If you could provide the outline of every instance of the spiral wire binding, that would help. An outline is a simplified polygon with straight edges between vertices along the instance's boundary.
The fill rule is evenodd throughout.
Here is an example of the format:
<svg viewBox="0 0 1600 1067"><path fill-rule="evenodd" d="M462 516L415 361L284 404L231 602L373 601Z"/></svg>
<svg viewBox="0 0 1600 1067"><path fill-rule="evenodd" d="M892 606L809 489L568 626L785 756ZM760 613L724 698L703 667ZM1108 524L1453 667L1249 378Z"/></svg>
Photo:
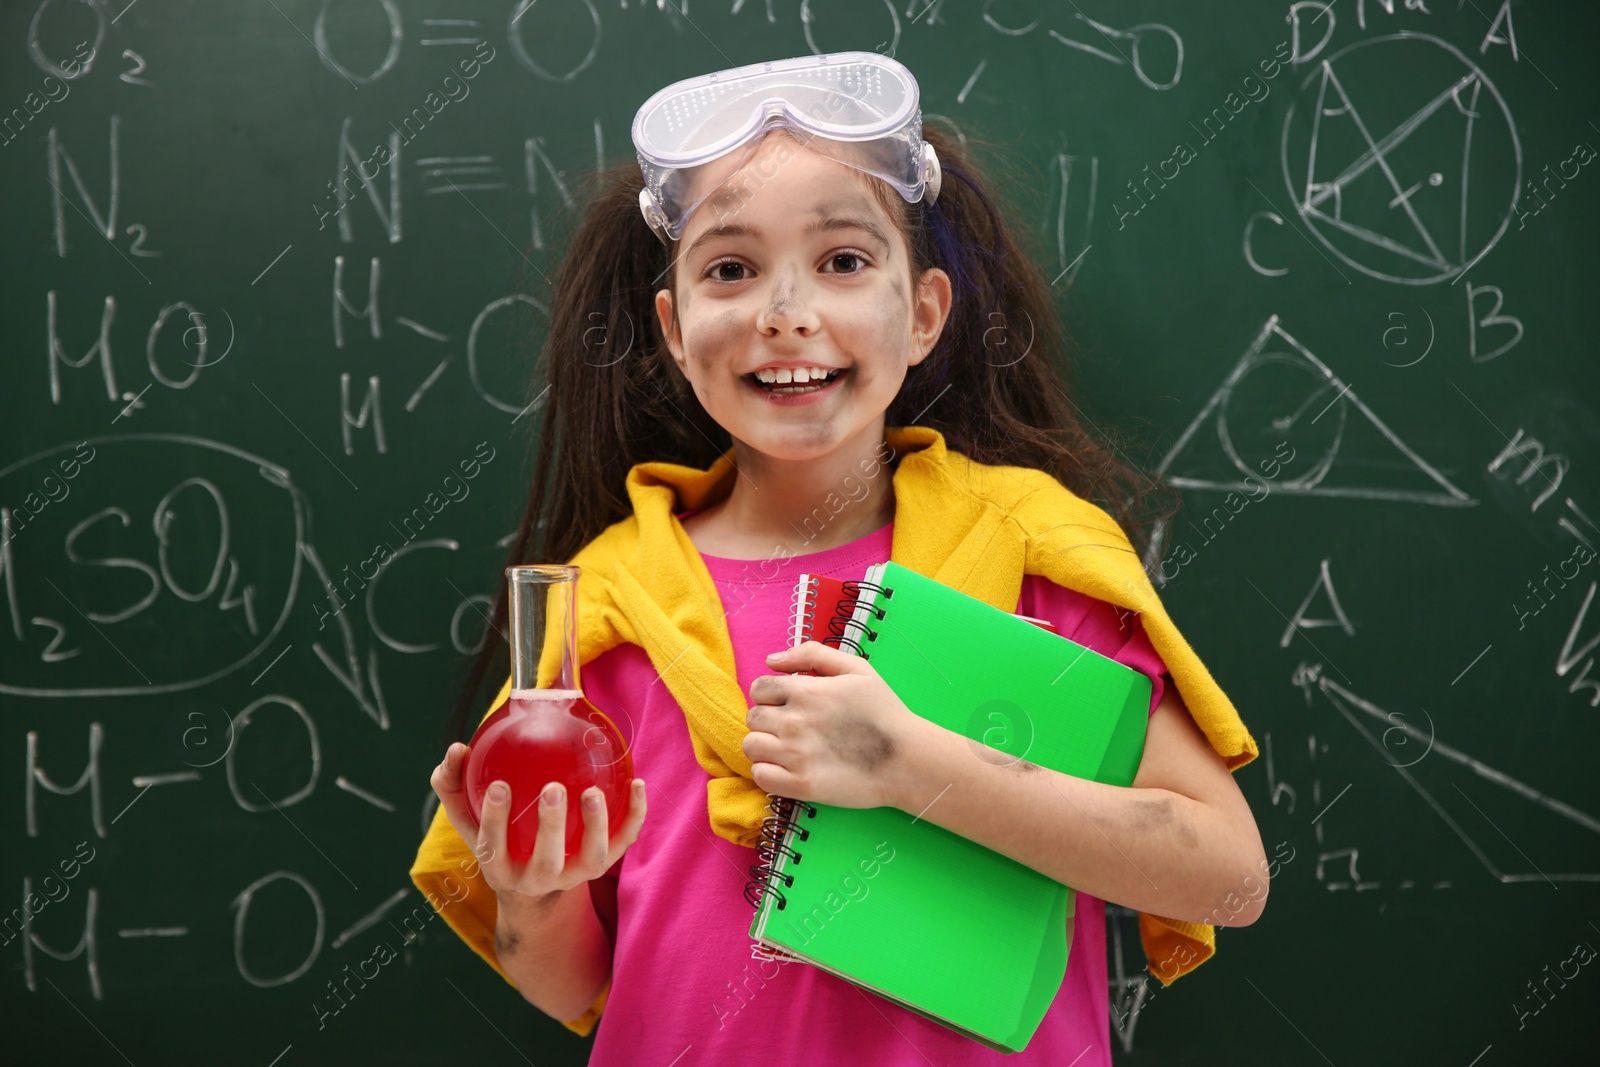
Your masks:
<svg viewBox="0 0 1600 1067"><path fill-rule="evenodd" d="M799 644L810 629L810 621L814 614L814 604L809 595L809 590L815 586L811 583L807 583L807 593L803 595L801 586L797 585L791 595L791 603L790 622L787 633L790 647Z"/></svg>
<svg viewBox="0 0 1600 1067"><path fill-rule="evenodd" d="M790 844L795 837L804 842L809 836L809 829L798 825L798 811L804 810L807 818L815 818L818 809L808 802L769 793L769 802L765 809L772 813L763 820L760 840L756 847L758 861L749 868L750 878L744 889L745 900L754 908L760 907L766 894L773 894L778 901L777 908L781 911L786 905L786 898L776 882L781 881L784 887L792 885L793 875L777 870L778 856L788 856L798 866L802 856Z"/></svg>
<svg viewBox="0 0 1600 1067"><path fill-rule="evenodd" d="M809 802L769 793L765 810L770 813L762 822L761 837L756 847L757 862L749 868L750 879L744 887L744 897L753 908L759 908L768 893L776 897L778 911L786 908L786 897L778 885L780 881L785 888L792 885L794 876L778 869L780 857L787 856L796 867L801 861L801 853L793 847L794 840L806 841L810 831L799 824L799 812L804 811L806 818L816 818L818 808ZM861 642L845 633L850 626L858 626L865 632L867 644L877 639L877 631L852 619L856 609L862 604L861 591L866 588L886 600L892 598L893 590L873 583L851 580L843 583L846 595L828 621L828 637L836 639L835 648L848 643L852 651L864 660L869 658ZM797 645L810 634L816 606L812 598L817 586L813 582L806 585L804 593L798 585L791 599L790 647ZM788 955L766 955L757 947L752 953L756 958L786 960ZM882 606L868 606L875 619L882 620L886 611Z"/></svg>

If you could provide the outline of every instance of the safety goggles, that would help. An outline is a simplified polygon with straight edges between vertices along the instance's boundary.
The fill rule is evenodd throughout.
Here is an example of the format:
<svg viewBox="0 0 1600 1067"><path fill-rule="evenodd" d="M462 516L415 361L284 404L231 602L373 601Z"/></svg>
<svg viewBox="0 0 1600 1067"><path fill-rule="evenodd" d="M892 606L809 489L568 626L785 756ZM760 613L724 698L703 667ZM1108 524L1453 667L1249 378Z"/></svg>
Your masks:
<svg viewBox="0 0 1600 1067"><path fill-rule="evenodd" d="M908 202L937 199L941 175L936 151L922 139L918 84L908 68L894 60L872 52L841 52L754 64L681 80L654 93L636 113L631 132L646 185L639 196L642 215L663 243L680 238L691 214L708 198L722 190L754 152L763 135L778 127L790 131L808 148L889 183Z"/></svg>

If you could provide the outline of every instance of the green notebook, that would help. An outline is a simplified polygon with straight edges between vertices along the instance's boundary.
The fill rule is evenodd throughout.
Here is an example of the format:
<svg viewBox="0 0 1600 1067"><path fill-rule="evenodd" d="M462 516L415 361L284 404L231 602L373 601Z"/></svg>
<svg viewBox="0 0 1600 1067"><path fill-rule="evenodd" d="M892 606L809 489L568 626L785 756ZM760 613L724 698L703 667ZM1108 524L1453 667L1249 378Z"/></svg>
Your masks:
<svg viewBox="0 0 1600 1067"><path fill-rule="evenodd" d="M992 850L896 808L852 809L774 797L752 883L757 908L750 930L759 957L807 962L864 987L1001 1052L1021 1051L1032 1037L1064 979L1072 928L1073 890ZM973 758L1021 759L1080 777L1121 785L1131 784L1142 755L1152 686L1147 675L891 561L869 568L861 583L844 583L840 600L807 592L842 584L812 574L801 578L792 641L823 640L865 657L913 712L976 741Z"/></svg>

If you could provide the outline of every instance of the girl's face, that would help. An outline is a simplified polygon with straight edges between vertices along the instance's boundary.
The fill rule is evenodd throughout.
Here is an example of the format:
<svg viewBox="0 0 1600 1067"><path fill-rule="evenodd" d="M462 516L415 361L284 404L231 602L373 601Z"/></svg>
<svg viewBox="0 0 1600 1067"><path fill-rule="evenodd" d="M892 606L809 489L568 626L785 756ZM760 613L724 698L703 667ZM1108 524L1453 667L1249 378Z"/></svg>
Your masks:
<svg viewBox="0 0 1600 1067"><path fill-rule="evenodd" d="M674 288L657 292L656 309L671 355L709 414L737 440L773 459L813 460L865 435L870 448L881 440L884 412L901 387L908 367L921 362L935 344L949 311L952 290L944 271L930 267L913 282L906 239L869 189L876 182L891 196L899 195L878 179L814 152L785 135L768 134L743 166L694 212L680 241ZM762 389L755 371L799 366L839 372L825 387L805 394Z"/></svg>

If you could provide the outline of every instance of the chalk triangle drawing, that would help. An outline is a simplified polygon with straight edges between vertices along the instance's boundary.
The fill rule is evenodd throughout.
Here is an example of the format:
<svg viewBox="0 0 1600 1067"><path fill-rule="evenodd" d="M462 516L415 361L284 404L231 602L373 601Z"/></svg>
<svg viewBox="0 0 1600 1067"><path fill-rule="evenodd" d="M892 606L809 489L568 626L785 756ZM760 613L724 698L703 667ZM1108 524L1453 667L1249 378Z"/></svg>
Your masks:
<svg viewBox="0 0 1600 1067"><path fill-rule="evenodd" d="M1533 882L1600 882L1600 871L1578 872L1545 871L1526 855L1518 839L1526 840L1526 833L1511 837L1484 811L1483 804L1501 810L1503 823L1505 803L1493 802L1481 792L1477 801L1452 783L1453 796L1442 791L1437 795L1422 785L1410 770L1425 760L1443 760L1471 770L1476 778L1543 809L1545 823L1556 817L1593 834L1600 834L1600 819L1542 792L1438 740L1429 718L1429 730L1420 729L1400 714L1392 714L1327 677L1317 665L1304 665L1295 673L1299 684L1312 683L1347 723L1378 752L1380 756L1462 842L1492 877L1503 884ZM1505 870L1490 857L1491 848L1503 856L1512 853L1532 870ZM1589 838L1573 854L1596 856ZM1410 745L1400 746L1407 738L1417 742L1422 754L1413 758ZM1490 831L1469 832L1465 825L1491 827ZM1366 720L1375 720L1383 726L1376 735ZM1393 733L1405 734L1391 745L1386 744Z"/></svg>
<svg viewBox="0 0 1600 1067"><path fill-rule="evenodd" d="M1177 488L1246 491L1258 497L1266 480L1272 491L1297 495L1373 499L1456 507L1478 504L1412 449L1337 375L1281 327L1276 314L1269 319L1237 364L1161 461L1156 474ZM1284 441L1297 422L1295 455L1317 449L1309 468L1297 461L1294 475L1266 479L1273 470L1274 443Z"/></svg>
<svg viewBox="0 0 1600 1067"><path fill-rule="evenodd" d="M1448 85L1382 137L1375 137L1331 64L1324 61L1308 151L1307 174L1301 210L1364 241L1434 269L1447 271L1455 268L1437 242L1425 214L1434 225L1463 216L1458 192L1443 186L1443 173L1434 168L1432 148L1411 136L1426 125L1436 136L1441 126L1450 125L1454 143L1468 142L1468 117L1482 87L1475 70Z"/></svg>
<svg viewBox="0 0 1600 1067"><path fill-rule="evenodd" d="M1374 278L1398 284L1424 285L1459 276L1490 251L1506 232L1515 212L1522 183L1522 150L1515 122L1498 88L1468 56L1439 37L1406 31L1358 40L1327 57L1307 73L1289 101L1279 146L1284 183L1308 232L1346 264Z"/></svg>

